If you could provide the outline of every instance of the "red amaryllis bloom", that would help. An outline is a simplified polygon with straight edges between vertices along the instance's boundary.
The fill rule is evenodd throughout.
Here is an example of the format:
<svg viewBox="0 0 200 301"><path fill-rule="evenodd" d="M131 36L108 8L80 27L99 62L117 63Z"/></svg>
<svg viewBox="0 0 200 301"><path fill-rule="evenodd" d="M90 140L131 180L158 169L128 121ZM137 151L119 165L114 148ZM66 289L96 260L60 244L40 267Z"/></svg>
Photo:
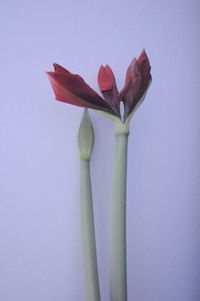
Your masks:
<svg viewBox="0 0 200 301"><path fill-rule="evenodd" d="M58 64L54 64L54 72L47 72L48 75L57 100L82 107L104 111L110 114L121 118L120 111L120 101L123 101L125 109L124 120L130 114L132 113L135 108L141 101L151 81L150 66L148 58L144 49L137 61L135 58L130 65L127 71L124 88L119 93L116 84L115 78L111 69L107 64L105 67L101 66L98 75L99 86L103 96L103 98L100 96L90 87L86 83L79 75L73 74Z"/></svg>
<svg viewBox="0 0 200 301"><path fill-rule="evenodd" d="M125 118L130 114L143 99L143 97L149 86L151 82L151 76L150 72L151 68L150 65L149 60L145 51L144 49L141 54L138 59L139 60L133 59L133 60L128 68L126 75L125 84L119 95L120 99L124 102L125 114Z"/></svg>

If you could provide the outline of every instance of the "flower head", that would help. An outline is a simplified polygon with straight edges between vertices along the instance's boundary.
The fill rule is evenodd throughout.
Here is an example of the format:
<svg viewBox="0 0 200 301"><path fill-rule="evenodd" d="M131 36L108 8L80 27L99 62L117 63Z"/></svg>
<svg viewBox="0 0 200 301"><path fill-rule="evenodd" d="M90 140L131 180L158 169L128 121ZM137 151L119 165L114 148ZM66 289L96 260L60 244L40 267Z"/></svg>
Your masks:
<svg viewBox="0 0 200 301"><path fill-rule="evenodd" d="M150 65L149 60L145 51L144 49L141 54L137 60L134 58L127 70L125 82L123 89L121 90L119 94L120 98L124 103L125 113L125 120L127 116L133 112L143 98L143 97L149 86L151 82L151 76L150 72L151 68Z"/></svg>
<svg viewBox="0 0 200 301"><path fill-rule="evenodd" d="M124 105L124 115L123 120L125 120L135 109L141 101L146 92L151 81L150 66L148 58L145 51L143 50L138 60L134 59L128 68L126 75L125 83L123 88L119 93L118 91L114 75L109 65L103 66L100 67L98 75L98 81L103 97L97 94L79 75L70 73L70 72L58 64L54 64L54 72L47 72L50 81L55 94L55 98L60 101L61 101L78 106L103 111L116 117L121 118L120 111L120 101L123 101Z"/></svg>

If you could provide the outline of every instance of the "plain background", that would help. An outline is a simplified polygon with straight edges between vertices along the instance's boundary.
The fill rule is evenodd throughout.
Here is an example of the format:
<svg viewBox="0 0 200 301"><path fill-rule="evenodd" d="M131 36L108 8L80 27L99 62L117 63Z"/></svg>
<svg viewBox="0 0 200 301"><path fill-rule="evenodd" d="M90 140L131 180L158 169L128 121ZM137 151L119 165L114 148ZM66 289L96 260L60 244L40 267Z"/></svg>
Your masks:
<svg viewBox="0 0 200 301"><path fill-rule="evenodd" d="M1 70L0 133L1 137L0 160L0 301L85 301L84 282L79 213L79 156L77 146L77 135L82 109L56 101L45 73L51 70L53 61L59 63L74 73L80 74L98 92L96 79L99 66L108 63L114 71L119 89L123 86L127 67L134 56L138 57L144 46L151 60L153 81L146 98L132 120L128 159L127 222L128 254L128 289L129 301L200 301L200 295L200 143L200 55L199 32L200 6L198 0L156 1L139 0L135 1L104 0L13 1L2 1L0 10ZM108 301L108 246L109 204L111 189L112 156L114 145L114 124L91 111L96 137L91 167L93 185L100 281L103 301Z"/></svg>

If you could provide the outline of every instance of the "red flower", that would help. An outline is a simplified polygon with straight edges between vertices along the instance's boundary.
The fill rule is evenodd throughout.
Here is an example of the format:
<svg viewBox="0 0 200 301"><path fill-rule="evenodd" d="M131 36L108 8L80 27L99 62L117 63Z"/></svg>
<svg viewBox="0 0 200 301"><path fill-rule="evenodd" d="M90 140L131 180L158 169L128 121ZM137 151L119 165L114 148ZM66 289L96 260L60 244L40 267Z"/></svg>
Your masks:
<svg viewBox="0 0 200 301"><path fill-rule="evenodd" d="M98 95L92 88L88 86L85 82L79 75L73 74L58 64L54 64L54 72L47 72L48 75L57 100L83 107L104 111L121 118L120 111L120 101L124 101L125 111L125 118L132 112L145 93L151 81L150 66L148 58L145 51L143 51L138 60L134 59L128 68L124 87L119 94L116 84L114 75L110 67L107 64L105 67L101 66L99 71L98 78L99 86L103 96L103 98Z"/></svg>
<svg viewBox="0 0 200 301"><path fill-rule="evenodd" d="M79 75L73 74L58 64L54 64L54 72L47 72L48 75L57 100L82 107L88 108L105 111L111 114L118 116L120 115L109 102L107 102L96 93L93 89L88 86L85 82Z"/></svg>
<svg viewBox="0 0 200 301"><path fill-rule="evenodd" d="M133 60L128 68L126 75L125 83L124 88L120 91L119 96L124 103L125 111L125 118L135 109L136 105L140 102L148 88L151 82L151 76L150 72L151 68L150 65L149 60L145 51L144 49L141 54L138 59L139 60L133 59Z"/></svg>

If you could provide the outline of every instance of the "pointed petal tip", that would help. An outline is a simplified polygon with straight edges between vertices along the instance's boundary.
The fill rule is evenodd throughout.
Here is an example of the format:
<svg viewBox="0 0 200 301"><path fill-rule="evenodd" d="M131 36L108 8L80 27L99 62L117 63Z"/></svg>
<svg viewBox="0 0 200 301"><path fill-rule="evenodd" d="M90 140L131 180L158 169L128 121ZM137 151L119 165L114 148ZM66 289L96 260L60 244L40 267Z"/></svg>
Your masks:
<svg viewBox="0 0 200 301"><path fill-rule="evenodd" d="M135 57L132 61L130 68L130 74L132 78L134 78L138 72L139 70L139 66L138 62L136 58Z"/></svg>
<svg viewBox="0 0 200 301"><path fill-rule="evenodd" d="M105 66L103 65L100 66L99 71L103 72L102 71L104 72L109 71L107 72L113 73L111 68L107 63Z"/></svg>
<svg viewBox="0 0 200 301"><path fill-rule="evenodd" d="M70 73L67 69L60 65L56 63L53 63L54 71L54 72L58 72L67 74L71 74Z"/></svg>
<svg viewBox="0 0 200 301"><path fill-rule="evenodd" d="M101 64L99 68L99 71L102 71L105 67Z"/></svg>
<svg viewBox="0 0 200 301"><path fill-rule="evenodd" d="M56 69L60 66L56 63L53 63L54 70L56 71Z"/></svg>
<svg viewBox="0 0 200 301"><path fill-rule="evenodd" d="M105 69L108 73L108 74L114 78L114 74L110 66L111 65L106 64Z"/></svg>
<svg viewBox="0 0 200 301"><path fill-rule="evenodd" d="M131 63L131 65L133 65L137 63L137 59L134 57Z"/></svg>
<svg viewBox="0 0 200 301"><path fill-rule="evenodd" d="M129 71L132 67L133 66L136 64L137 64L137 59L134 57L131 62L129 66L128 67L127 71L128 73L128 69Z"/></svg>
<svg viewBox="0 0 200 301"><path fill-rule="evenodd" d="M106 91L112 89L113 85L113 82L112 77L109 76L112 75L112 71L111 69L107 67L107 64L105 67L101 65L100 70L99 68L98 79L99 87L101 91Z"/></svg>
<svg viewBox="0 0 200 301"><path fill-rule="evenodd" d="M142 60L149 60L148 56L145 49L143 49L138 59L138 63L139 62Z"/></svg>
<svg viewBox="0 0 200 301"><path fill-rule="evenodd" d="M47 75L50 80L53 79L55 79L55 72L51 71L46 72Z"/></svg>
<svg viewBox="0 0 200 301"><path fill-rule="evenodd" d="M105 68L107 68L111 69L111 67L107 64L106 63Z"/></svg>
<svg viewBox="0 0 200 301"><path fill-rule="evenodd" d="M46 72L45 72L48 77L52 77L51 76L53 72L49 71L48 71Z"/></svg>
<svg viewBox="0 0 200 301"><path fill-rule="evenodd" d="M66 70L66 69L57 63L53 63L54 71L56 72L57 71L62 72Z"/></svg>

